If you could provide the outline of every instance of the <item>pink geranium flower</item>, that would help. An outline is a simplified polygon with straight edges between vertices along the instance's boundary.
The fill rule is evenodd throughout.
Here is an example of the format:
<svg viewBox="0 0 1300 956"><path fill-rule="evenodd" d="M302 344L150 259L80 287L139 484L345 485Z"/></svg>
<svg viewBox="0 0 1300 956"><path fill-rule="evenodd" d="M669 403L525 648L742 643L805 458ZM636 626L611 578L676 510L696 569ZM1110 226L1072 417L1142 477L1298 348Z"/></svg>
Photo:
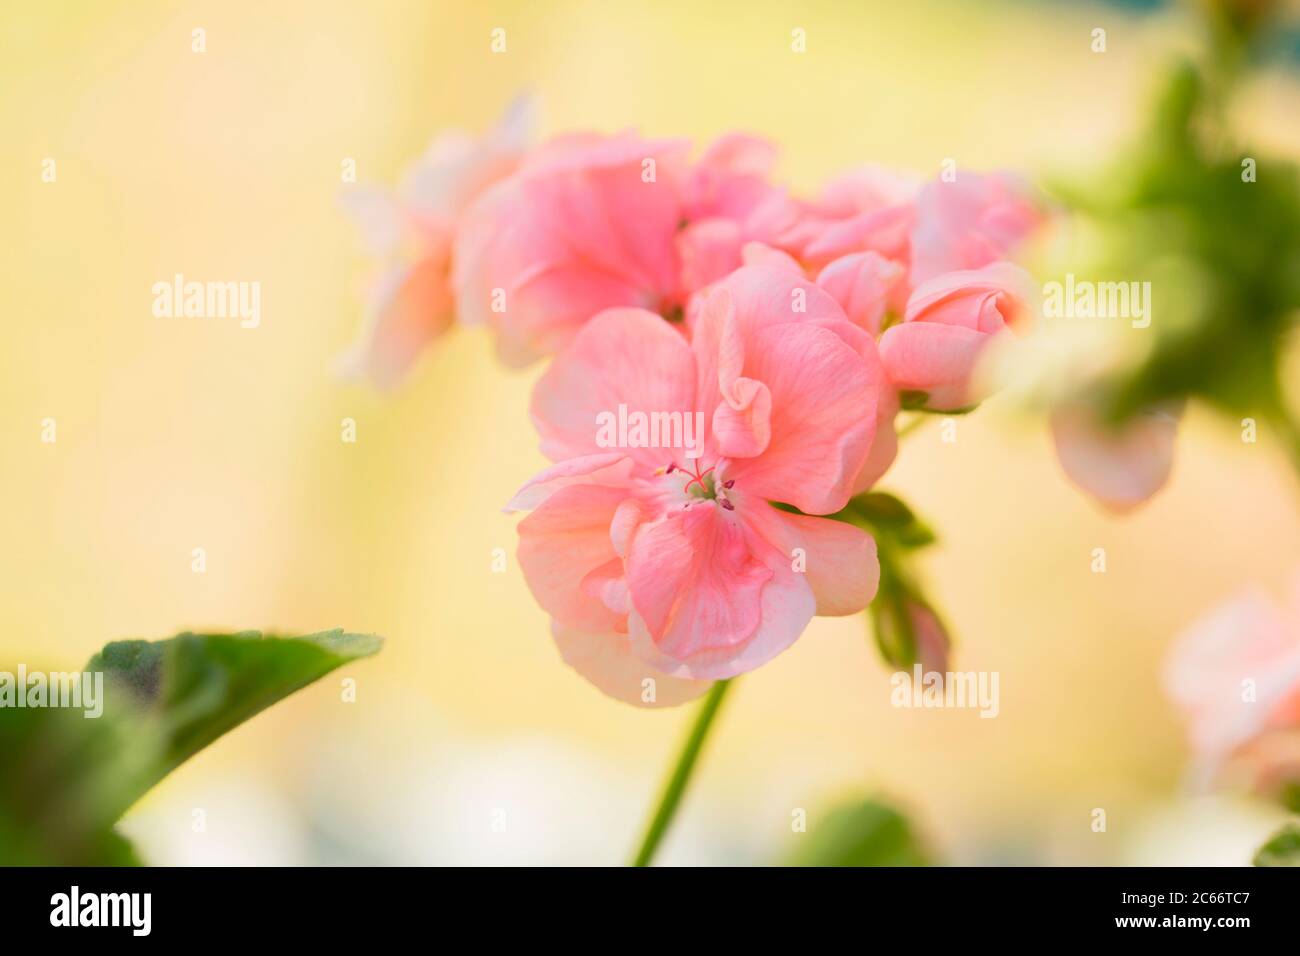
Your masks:
<svg viewBox="0 0 1300 956"><path fill-rule="evenodd" d="M1282 786L1300 784L1300 574L1296 576L1289 605L1282 606L1258 589L1231 600L1193 625L1173 646L1165 670L1165 689L1184 714L1195 756L1195 775L1199 783L1238 781L1263 795L1276 795Z"/></svg>
<svg viewBox="0 0 1300 956"><path fill-rule="evenodd" d="M901 281L901 271L873 252L847 255L824 269L817 278L817 285L834 298L851 321L873 335L878 332L879 318L884 308L883 298L891 281ZM870 454L855 483L854 494L863 492L875 485L891 467L897 455L898 441L895 422L899 409L898 393L885 379L879 394L876 406L876 430ZM758 242L750 242L742 250L743 263L781 271L796 278L804 278L805 272L791 255ZM878 267L885 272L882 276L872 275Z"/></svg>
<svg viewBox="0 0 1300 956"><path fill-rule="evenodd" d="M543 147L518 173L488 191L470 208L454 249L454 283L463 322L487 324L495 334L499 356L509 365L522 365L562 349L588 319L607 307L634 306L665 314L680 306L679 261L674 239L681 219L687 143L677 140L648 141L628 134L612 137L575 136Z"/></svg>
<svg viewBox="0 0 1300 956"><path fill-rule="evenodd" d="M909 235L916 216L913 203L919 185L914 179L879 167L865 166L838 176L825 186L815 199L782 202L770 201L763 209L763 231L771 235L769 244L788 252L812 271L817 271L846 254L871 251L898 262L906 263L909 257Z"/></svg>
<svg viewBox="0 0 1300 956"><path fill-rule="evenodd" d="M744 134L734 133L723 136L707 150L693 167L685 185L683 201L683 226L677 238L677 247L682 266L681 282L684 292L693 292L725 277L741 265L743 246L749 242L770 237L765 229L765 211L771 203L784 203L784 191L772 185L770 179L777 155L776 146L765 140Z"/></svg>
<svg viewBox="0 0 1300 956"><path fill-rule="evenodd" d="M879 579L873 541L856 526L820 517L843 508L871 451L883 375L871 340L819 287L784 269L755 266L740 269L694 301L690 341L656 314L640 309L609 309L587 323L539 381L532 406L544 453L557 463L524 486L509 507L533 511L520 525L520 563L536 599L551 614L565 658L609 694L640 703L674 703L702 691L709 681L751 671L793 643L814 614L850 614L865 608ZM649 447L606 448L597 442L597 417L620 407L648 413L700 415L707 426L692 458L681 448ZM644 699L647 679L660 689L655 701ZM802 515L774 507L773 502L793 505Z"/></svg>
<svg viewBox="0 0 1300 956"><path fill-rule="evenodd" d="M398 384L426 347L453 324L455 309L450 280L452 242L462 214L474 198L495 182L514 172L533 132L535 107L531 100L523 96L513 103L497 126L480 139L456 130L441 134L422 157L406 171L396 192L370 187L355 187L344 193L343 203L360 225L370 250L383 264L368 293L366 317L359 339L340 359L341 372L350 377L365 378L383 389Z"/></svg>
<svg viewBox="0 0 1300 956"><path fill-rule="evenodd" d="M974 378L978 359L994 337L1003 337L1012 330L1023 331L1031 316L1031 279L1023 269L1003 261L977 269L945 273L916 287L908 301L902 323L886 329L880 340L880 354L891 382L902 393L913 393L912 400L919 406L935 411L955 410L977 403L984 395Z"/></svg>
<svg viewBox="0 0 1300 956"><path fill-rule="evenodd" d="M975 270L1008 257L1046 220L1028 189L1009 174L963 174L953 181L936 180L921 187L915 179L875 167L863 167L835 179L812 201L768 197L754 217L753 237L789 254L837 298L852 320L878 335L887 312L901 313L915 287L946 272Z"/></svg>
<svg viewBox="0 0 1300 956"><path fill-rule="evenodd" d="M773 189L765 183L775 152L766 142L737 134L721 139L694 166L688 162L688 144L681 140L646 141L628 133L612 137L574 135L544 146L514 175L485 194L469 213L455 245L455 286L463 320L488 324L496 334L500 356L509 364L520 365L561 350L593 315L608 307L637 307L668 317L680 317L691 294L738 268L742 244L755 236L749 220Z"/></svg>
<svg viewBox="0 0 1300 956"><path fill-rule="evenodd" d="M947 272L978 269L1000 260L1011 258L1019 246L1045 222L1045 216L1027 186L1017 178L1007 173L976 174L962 172L952 181L935 180L927 184L915 198L915 223L910 235L911 282L914 287Z"/></svg>
<svg viewBox="0 0 1300 956"><path fill-rule="evenodd" d="M751 237L787 254L834 296L853 322L878 335L887 310L901 311L909 290L906 279L909 256L909 235L914 219L912 200L918 187L914 180L877 167L863 167L835 178L812 200L791 199L783 194L770 194L751 217Z"/></svg>

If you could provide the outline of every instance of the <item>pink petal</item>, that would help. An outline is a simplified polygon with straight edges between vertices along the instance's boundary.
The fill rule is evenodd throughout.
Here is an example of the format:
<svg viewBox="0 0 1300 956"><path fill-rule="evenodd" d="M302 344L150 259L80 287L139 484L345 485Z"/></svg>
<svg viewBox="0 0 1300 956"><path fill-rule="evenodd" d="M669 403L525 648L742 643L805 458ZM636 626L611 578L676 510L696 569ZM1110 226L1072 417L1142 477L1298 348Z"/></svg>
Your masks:
<svg viewBox="0 0 1300 956"><path fill-rule="evenodd" d="M848 322L838 304L825 291L782 268L747 266L736 271L704 298L692 314L692 345L698 371L698 401L702 407L719 407L712 421L721 451L733 459L727 474L745 482L747 493L793 503L805 512L825 513L841 509L871 448L883 372L869 334Z"/></svg>
<svg viewBox="0 0 1300 956"><path fill-rule="evenodd" d="M1212 777L1233 752L1255 740L1269 730L1294 725L1293 705L1300 692L1300 619L1284 613L1265 592L1255 589L1233 599L1197 621L1174 644L1165 667L1164 682L1167 693L1183 709L1204 777ZM1245 700L1243 681L1254 682L1255 700Z"/></svg>
<svg viewBox="0 0 1300 956"><path fill-rule="evenodd" d="M916 199L917 219L910 238L912 282L915 286L946 272L979 268L995 260L1008 257L1044 220L1028 189L1013 177L998 173L987 175L960 173L953 182L934 181L926 185Z"/></svg>
<svg viewBox="0 0 1300 956"><path fill-rule="evenodd" d="M627 306L660 309L675 301L680 291L676 238L681 216L680 196L685 144L670 141L650 142L624 136L593 142L585 140L544 149L513 176L485 192L466 212L458 230L454 254L453 283L464 321L486 321L500 334L512 356L552 353L564 348L586 321L605 308ZM656 161L654 181L643 179L648 160Z"/></svg>
<svg viewBox="0 0 1300 956"><path fill-rule="evenodd" d="M536 124L536 103L532 97L521 95L511 102L496 126L480 137L456 130L445 131L435 138L423 155L404 172L399 189L403 204L421 219L453 223L475 197L514 171L532 138Z"/></svg>
<svg viewBox="0 0 1300 956"><path fill-rule="evenodd" d="M666 517L638 529L628 557L627 575L634 606L665 653L682 660L709 647L733 647L750 639L760 623L759 594L772 573L749 553L742 524L735 515L720 515L721 509L711 502L701 502L693 508L671 512Z"/></svg>
<svg viewBox="0 0 1300 956"><path fill-rule="evenodd" d="M662 673L633 655L627 633L592 633L566 628L553 621L552 634L564 661L606 695L634 705L648 707L671 707L690 701L707 692L713 682L678 678Z"/></svg>
<svg viewBox="0 0 1300 956"><path fill-rule="evenodd" d="M355 185L343 191L340 197L341 205L357 224L361 232L363 242L371 255L382 258L393 255L397 252L406 228L406 215L395 196L389 190L363 185Z"/></svg>
<svg viewBox="0 0 1300 956"><path fill-rule="evenodd" d="M767 140L741 133L733 133L722 137L708 148L694 168L687 185L684 206L685 218L692 220L716 217L724 217L738 223L746 219L774 190L766 181L776 160L777 148Z"/></svg>
<svg viewBox="0 0 1300 956"><path fill-rule="evenodd" d="M634 464L633 460L621 451L610 451L563 460L539 473L523 485L503 510L507 512L530 510L537 507L558 490L573 485L599 485L609 487L627 487Z"/></svg>
<svg viewBox="0 0 1300 956"><path fill-rule="evenodd" d="M831 262L818 275L817 284L831 294L842 307L850 321L874 335L879 334L883 318L895 289L902 281L905 271L902 265L871 251L846 255Z"/></svg>
<svg viewBox="0 0 1300 956"><path fill-rule="evenodd" d="M958 326L923 322L912 322L893 326L885 331L879 343L880 357L890 381L898 391L923 391L929 396L925 407L938 411L956 410L973 403L976 398L971 382L978 358L989 337L979 332Z"/></svg>
<svg viewBox="0 0 1300 956"><path fill-rule="evenodd" d="M908 300L904 316L905 322L927 322L957 326L989 334L1022 326L1027 322L1029 314L1028 304L1033 294L1032 279L1024 269L1008 262L997 262L976 270L965 270L943 274L917 286Z"/></svg>
<svg viewBox="0 0 1300 956"><path fill-rule="evenodd" d="M802 549L805 577L816 599L816 614L826 616L841 616L857 613L865 609L875 596L879 580L879 567L874 539L859 527L838 520L786 513L764 505L746 510L746 520L759 529L765 538L794 562L794 548Z"/></svg>
<svg viewBox="0 0 1300 956"><path fill-rule="evenodd" d="M770 443L772 402L770 390L764 383L742 375L745 364L745 341L732 308L724 321L718 353L718 389L722 398L713 415L713 435L719 454L729 457L752 457L762 453ZM723 288L715 293L715 300L730 296L729 292Z"/></svg>
<svg viewBox="0 0 1300 956"><path fill-rule="evenodd" d="M906 261L909 255L908 236L916 215L909 203L863 213L828 226L804 249L803 258L812 265L824 265L849 253L871 251L893 260Z"/></svg>
<svg viewBox="0 0 1300 956"><path fill-rule="evenodd" d="M823 514L841 510L851 494L853 483L868 457L875 431L875 415L880 383L860 354L834 329L815 324L790 323L762 329L750 335L743 368L746 379L762 383L770 396L770 438L759 456L734 460L726 472L747 494L789 503L808 513ZM841 324L855 333L861 331L841 320Z"/></svg>
<svg viewBox="0 0 1300 956"><path fill-rule="evenodd" d="M711 503L703 503L644 527L637 533L627 565L633 608L627 623L635 654L673 676L707 679L730 677L760 666L797 640L815 611L815 600L807 582L791 569L789 559L759 536L747 530L735 512L725 512Z"/></svg>
<svg viewBox="0 0 1300 956"><path fill-rule="evenodd" d="M723 278L740 266L743 237L739 223L728 219L714 218L692 222L677 234L677 248L681 263L681 285L687 293L699 290Z"/></svg>
<svg viewBox="0 0 1300 956"><path fill-rule="evenodd" d="M597 444L601 416L619 416L619 405L626 405L626 412L692 414L695 409L695 369L691 349L679 332L657 315L637 309L611 309L591 318L567 350L558 356L536 386L531 405L532 416L542 438L542 452L554 460L608 451ZM622 452L652 469L683 455L686 449L630 448Z"/></svg>
<svg viewBox="0 0 1300 956"><path fill-rule="evenodd" d="M1166 484L1172 469L1178 414L1170 409L1155 410L1141 415L1117 428L1107 428L1089 406L1078 403L1059 407L1052 415L1051 428L1058 459L1070 480L1095 498L1106 508L1117 513L1128 511L1147 501Z"/></svg>
<svg viewBox="0 0 1300 956"><path fill-rule="evenodd" d="M397 267L389 271L380 281L372 298L366 321L357 342L339 359L339 370L346 378L367 378L379 388L388 389L398 385L427 346L450 328L453 318L453 306L448 285L445 258L431 254L409 267Z"/></svg>
<svg viewBox="0 0 1300 956"><path fill-rule="evenodd" d="M896 459L899 442L895 422L899 409L899 400L896 392L887 384L881 390L877 413L877 425L869 455L853 485L853 495L861 494L871 488L885 475Z"/></svg>
<svg viewBox="0 0 1300 956"><path fill-rule="evenodd" d="M760 242L754 241L745 244L742 248L742 257L743 265L782 270L798 278L804 278L803 270L796 260L787 253Z"/></svg>
<svg viewBox="0 0 1300 956"><path fill-rule="evenodd" d="M591 485L575 485L559 489L519 523L518 559L528 585L539 605L564 626L583 630L601 632L618 630L623 626L624 616L608 606L601 589L585 579L618 560L610 540L610 527L617 507L628 495L624 489Z"/></svg>

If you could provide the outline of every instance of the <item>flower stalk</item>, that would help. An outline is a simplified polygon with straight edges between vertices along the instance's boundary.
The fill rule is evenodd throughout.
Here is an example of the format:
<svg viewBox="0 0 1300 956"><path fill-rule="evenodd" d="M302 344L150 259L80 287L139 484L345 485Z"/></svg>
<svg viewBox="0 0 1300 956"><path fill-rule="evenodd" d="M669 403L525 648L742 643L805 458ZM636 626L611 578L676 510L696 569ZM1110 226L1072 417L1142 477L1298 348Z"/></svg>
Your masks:
<svg viewBox="0 0 1300 956"><path fill-rule="evenodd" d="M715 682L705 698L682 748L642 841L632 863L636 867L644 867L650 864L664 835L671 824L691 776L699 755L732 680L728 679Z"/></svg>

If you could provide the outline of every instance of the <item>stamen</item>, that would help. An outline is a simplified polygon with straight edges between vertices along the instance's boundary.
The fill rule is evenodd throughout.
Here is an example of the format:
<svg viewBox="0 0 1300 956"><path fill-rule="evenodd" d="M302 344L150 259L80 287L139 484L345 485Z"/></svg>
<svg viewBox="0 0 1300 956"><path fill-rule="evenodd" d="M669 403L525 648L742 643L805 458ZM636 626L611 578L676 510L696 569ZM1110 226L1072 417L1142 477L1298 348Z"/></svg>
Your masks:
<svg viewBox="0 0 1300 956"><path fill-rule="evenodd" d="M722 507L726 510L730 511L734 511L735 509L734 505L728 500L724 498L719 499L719 500Z"/></svg>
<svg viewBox="0 0 1300 956"><path fill-rule="evenodd" d="M708 476L714 470L713 466L701 473L695 472L691 472L692 476L691 480L686 483L683 490L688 493L692 484L699 483L702 489L707 493L708 489L704 482L704 478Z"/></svg>

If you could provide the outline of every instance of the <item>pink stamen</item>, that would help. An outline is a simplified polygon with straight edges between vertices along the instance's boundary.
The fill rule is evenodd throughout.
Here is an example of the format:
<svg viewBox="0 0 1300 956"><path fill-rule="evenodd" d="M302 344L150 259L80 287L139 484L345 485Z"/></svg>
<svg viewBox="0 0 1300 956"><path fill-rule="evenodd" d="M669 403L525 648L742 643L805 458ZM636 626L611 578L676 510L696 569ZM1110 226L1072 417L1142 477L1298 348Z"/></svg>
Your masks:
<svg viewBox="0 0 1300 956"><path fill-rule="evenodd" d="M699 483L702 489L707 490L703 479L715 469L712 467L701 473L695 472L691 472L692 476L691 480L686 483L683 490L688 493L692 484Z"/></svg>

